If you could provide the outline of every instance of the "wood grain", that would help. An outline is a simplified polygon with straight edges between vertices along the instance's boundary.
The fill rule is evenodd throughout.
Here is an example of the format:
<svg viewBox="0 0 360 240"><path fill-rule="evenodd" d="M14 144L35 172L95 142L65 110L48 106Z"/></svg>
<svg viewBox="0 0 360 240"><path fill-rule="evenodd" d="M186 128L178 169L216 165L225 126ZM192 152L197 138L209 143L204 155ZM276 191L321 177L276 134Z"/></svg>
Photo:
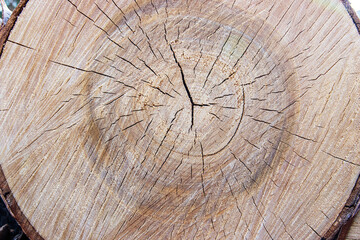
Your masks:
<svg viewBox="0 0 360 240"><path fill-rule="evenodd" d="M341 1L158 1L33 1L28 2L8 38L0 60L0 123L1 139L0 162L4 179L22 214L33 228L34 238L55 239L280 239L318 239L331 236L329 232L349 198L360 172L359 145L360 130L359 105L359 34Z"/></svg>
<svg viewBox="0 0 360 240"><path fill-rule="evenodd" d="M354 218L350 228L348 232L347 233L345 240L359 240L360 238L360 216L358 213Z"/></svg>

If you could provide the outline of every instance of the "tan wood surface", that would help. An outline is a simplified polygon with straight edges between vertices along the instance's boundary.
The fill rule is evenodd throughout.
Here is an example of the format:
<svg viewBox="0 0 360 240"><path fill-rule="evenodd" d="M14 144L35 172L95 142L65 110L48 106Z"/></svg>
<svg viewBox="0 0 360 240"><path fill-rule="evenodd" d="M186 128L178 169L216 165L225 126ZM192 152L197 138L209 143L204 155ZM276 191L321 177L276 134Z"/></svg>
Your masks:
<svg viewBox="0 0 360 240"><path fill-rule="evenodd" d="M359 33L341 1L335 0L248 1L242 0L207 1L119 0L106 1L54 0L28 0L7 40L0 58L0 177L2 194L32 239L311 239L330 238L339 224L360 172L360 97L360 40Z"/></svg>
<svg viewBox="0 0 360 240"><path fill-rule="evenodd" d="M346 236L346 240L360 240L360 216L358 213L354 218L350 228L349 231Z"/></svg>

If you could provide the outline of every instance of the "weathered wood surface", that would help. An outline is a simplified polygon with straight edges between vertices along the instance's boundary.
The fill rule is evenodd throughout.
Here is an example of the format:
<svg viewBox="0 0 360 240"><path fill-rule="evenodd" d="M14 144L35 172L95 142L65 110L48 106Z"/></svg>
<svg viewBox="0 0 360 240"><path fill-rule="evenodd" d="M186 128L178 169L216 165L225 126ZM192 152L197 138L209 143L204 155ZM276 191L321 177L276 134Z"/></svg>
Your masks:
<svg viewBox="0 0 360 240"><path fill-rule="evenodd" d="M0 139L1 191L26 232L34 239L307 239L330 238L344 220L342 216L353 209L346 205L360 173L359 57L360 39L355 25L341 2L336 0L248 1L173 1L151 0L94 1L64 0L49 1L29 0L7 39L0 61Z"/></svg>
<svg viewBox="0 0 360 240"><path fill-rule="evenodd" d="M347 234L345 240L360 240L360 216L358 213L353 220L353 221Z"/></svg>

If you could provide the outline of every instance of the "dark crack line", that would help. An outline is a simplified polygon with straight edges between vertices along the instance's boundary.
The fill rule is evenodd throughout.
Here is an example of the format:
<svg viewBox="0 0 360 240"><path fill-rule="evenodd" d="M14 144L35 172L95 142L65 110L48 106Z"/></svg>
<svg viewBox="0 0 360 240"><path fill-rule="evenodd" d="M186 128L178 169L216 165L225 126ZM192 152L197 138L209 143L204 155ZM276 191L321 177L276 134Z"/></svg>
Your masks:
<svg viewBox="0 0 360 240"><path fill-rule="evenodd" d="M305 140L311 141L316 143L318 141L308 138L305 137L291 132L285 129L285 131L291 135L298 137Z"/></svg>
<svg viewBox="0 0 360 240"><path fill-rule="evenodd" d="M127 19L124 12L123 11L115 2L116 1L112 0L113 3L116 7L122 14L124 19L127 21Z"/></svg>
<svg viewBox="0 0 360 240"><path fill-rule="evenodd" d="M184 73L182 68L176 57L176 55L170 43L169 45L170 49L173 55L174 59L180 70L181 75L182 79L182 82L189 98L190 99L191 107L191 124L190 129L192 129L194 122L194 107L195 105L188 87L186 83Z"/></svg>
<svg viewBox="0 0 360 240"><path fill-rule="evenodd" d="M214 85L212 88L213 90L216 86L217 87L221 85L232 77L236 72L232 72L229 76L230 77L225 78L223 81L218 84Z"/></svg>
<svg viewBox="0 0 360 240"><path fill-rule="evenodd" d="M205 187L204 185L203 174L201 174L202 188L204 196L206 196Z"/></svg>
<svg viewBox="0 0 360 240"><path fill-rule="evenodd" d="M141 121L138 121L123 129L121 130L124 131L142 122L144 120L139 120Z"/></svg>
<svg viewBox="0 0 360 240"><path fill-rule="evenodd" d="M182 67L176 57L175 51L173 49L170 43L169 45L170 49L173 55L175 62L178 66L179 67L182 79L182 83L183 83L185 89L190 101L191 105L191 124L190 129L191 131L194 124L194 107L196 106L201 107L215 105L210 103L208 104L198 104L194 102L187 84L186 85L185 76Z"/></svg>
<svg viewBox="0 0 360 240"><path fill-rule="evenodd" d="M157 9L152 0L151 0L151 4L159 16L159 13Z"/></svg>
<svg viewBox="0 0 360 240"><path fill-rule="evenodd" d="M163 143L164 142L166 137L167 137L169 132L171 129L173 125L172 123L167 130L164 136L157 149L154 155L154 158L156 156Z"/></svg>
<svg viewBox="0 0 360 240"><path fill-rule="evenodd" d="M170 150L168 154L162 163L157 172L158 174L162 168L170 156L172 152L175 147L175 143Z"/></svg>
<svg viewBox="0 0 360 240"><path fill-rule="evenodd" d="M202 169L204 175L205 168L204 153L202 143L200 142L201 153L202 161Z"/></svg>
<svg viewBox="0 0 360 240"><path fill-rule="evenodd" d="M172 98L176 98L175 97L168 93L162 90L158 87L152 86L150 84L150 87L157 90L163 94L168 96Z"/></svg>
<svg viewBox="0 0 360 240"><path fill-rule="evenodd" d="M137 44L135 43L128 37L128 39L132 45L134 45L140 52L141 50Z"/></svg>
<svg viewBox="0 0 360 240"><path fill-rule="evenodd" d="M114 79L114 77L103 73L92 70L88 70L80 68L70 65L66 64L51 60L48 61L53 63L66 67L74 69L80 71L84 72L91 73L99 75L113 79Z"/></svg>
<svg viewBox="0 0 360 240"><path fill-rule="evenodd" d="M141 71L141 69L139 68L130 61L116 54L115 56L116 56L127 63L134 67L136 69Z"/></svg>
<svg viewBox="0 0 360 240"><path fill-rule="evenodd" d="M113 40L109 37L107 37L109 41L110 41L120 48L123 49L125 48L123 47L119 44Z"/></svg>
<svg viewBox="0 0 360 240"><path fill-rule="evenodd" d="M115 121L111 123L108 129L108 130L115 124L123 117L131 116L133 114L125 114L127 115L122 115L118 117Z"/></svg>
<svg viewBox="0 0 360 240"><path fill-rule="evenodd" d="M162 168L170 156L173 151L174 150L176 141L178 139L179 135L177 135L176 139L175 138L174 143L168 154L161 165L157 172L158 174L159 172Z"/></svg>
<svg viewBox="0 0 360 240"><path fill-rule="evenodd" d="M152 118L151 120L148 124L145 130L143 135L139 140L139 141L143 139L145 137L148 130L153 120ZM137 145L136 143L135 145Z"/></svg>
<svg viewBox="0 0 360 240"><path fill-rule="evenodd" d="M143 61L143 63L155 76L159 76L158 75L145 61L139 58L138 58L142 63Z"/></svg>
<svg viewBox="0 0 360 240"><path fill-rule="evenodd" d="M20 46L28 49L35 50L36 50L36 49L22 44L11 40L8 40L6 41Z"/></svg>
<svg viewBox="0 0 360 240"><path fill-rule="evenodd" d="M215 117L220 121L224 121L222 120L214 113L210 112L209 114L214 116Z"/></svg>
<svg viewBox="0 0 360 240"><path fill-rule="evenodd" d="M215 97L214 100L219 99L230 96L231 96L235 95L232 93L230 94L225 94L221 96Z"/></svg>
<svg viewBox="0 0 360 240"><path fill-rule="evenodd" d="M107 103L103 104L106 105L110 105L111 104L122 97L123 96L126 94L124 93L120 95L113 99Z"/></svg>
<svg viewBox="0 0 360 240"><path fill-rule="evenodd" d="M126 87L130 88L137 91L137 89L136 88L121 81L117 80L114 82L124 85Z"/></svg>
<svg viewBox="0 0 360 240"><path fill-rule="evenodd" d="M252 172L250 168L240 159L236 157L234 153L230 150L230 152L236 160L238 160L250 173L251 175L252 173Z"/></svg>
<svg viewBox="0 0 360 240"><path fill-rule="evenodd" d="M184 108L183 108L179 110L174 114L173 120L172 118L171 123L172 124L173 123L177 116L177 114L181 112Z"/></svg>
<svg viewBox="0 0 360 240"><path fill-rule="evenodd" d="M343 158L336 156L328 152L324 151L323 152L330 156L334 158L342 161L356 166L360 166L360 164L355 163L347 160Z"/></svg>
<svg viewBox="0 0 360 240"><path fill-rule="evenodd" d="M319 233L311 226L307 223L305 223L316 235L322 239L323 239Z"/></svg>
<svg viewBox="0 0 360 240"><path fill-rule="evenodd" d="M274 69L278 66L278 64L274 66L270 71L266 73L255 77L254 80L267 76L271 74Z"/></svg>
<svg viewBox="0 0 360 240"><path fill-rule="evenodd" d="M125 73L116 67L111 65L110 67L121 73Z"/></svg>
<svg viewBox="0 0 360 240"><path fill-rule="evenodd" d="M242 91L243 95L242 104L242 112L239 120L235 130L233 134L229 140L224 147L217 151L217 152L211 154L205 155L207 156L211 156L216 154L220 152L228 146L235 136L236 135L241 123L244 116L245 108L245 92L243 87Z"/></svg>
<svg viewBox="0 0 360 240"><path fill-rule="evenodd" d="M101 14L104 14L115 27L116 25L116 27L120 32L122 35L122 32L119 26L113 21L111 17L104 12L98 5L99 4L94 3L98 9L103 13Z"/></svg>
<svg viewBox="0 0 360 240"><path fill-rule="evenodd" d="M109 36L108 32L101 28L100 26L96 25L94 20L88 16L83 12L79 10L77 5L72 2L71 0L67 0L74 8L75 6L76 11L81 14L81 15L85 17L93 23L95 27L96 27L102 31L108 36Z"/></svg>

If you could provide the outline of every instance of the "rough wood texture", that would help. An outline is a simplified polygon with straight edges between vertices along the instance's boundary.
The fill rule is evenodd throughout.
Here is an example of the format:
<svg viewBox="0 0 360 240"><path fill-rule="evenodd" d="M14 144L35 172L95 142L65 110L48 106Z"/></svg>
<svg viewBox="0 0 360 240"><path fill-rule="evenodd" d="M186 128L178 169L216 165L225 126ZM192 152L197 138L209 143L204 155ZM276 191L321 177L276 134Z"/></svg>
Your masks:
<svg viewBox="0 0 360 240"><path fill-rule="evenodd" d="M360 240L360 216L358 213L353 220L350 228L346 236L345 240Z"/></svg>
<svg viewBox="0 0 360 240"><path fill-rule="evenodd" d="M271 239L308 239L331 238L342 222L344 210L358 195L354 188L360 172L359 56L360 38L355 25L341 2L333 0L251 1L175 1L151 0L94 1L64 0L51 1L29 0L8 38L0 59L0 137L1 190L18 220L33 239Z"/></svg>

